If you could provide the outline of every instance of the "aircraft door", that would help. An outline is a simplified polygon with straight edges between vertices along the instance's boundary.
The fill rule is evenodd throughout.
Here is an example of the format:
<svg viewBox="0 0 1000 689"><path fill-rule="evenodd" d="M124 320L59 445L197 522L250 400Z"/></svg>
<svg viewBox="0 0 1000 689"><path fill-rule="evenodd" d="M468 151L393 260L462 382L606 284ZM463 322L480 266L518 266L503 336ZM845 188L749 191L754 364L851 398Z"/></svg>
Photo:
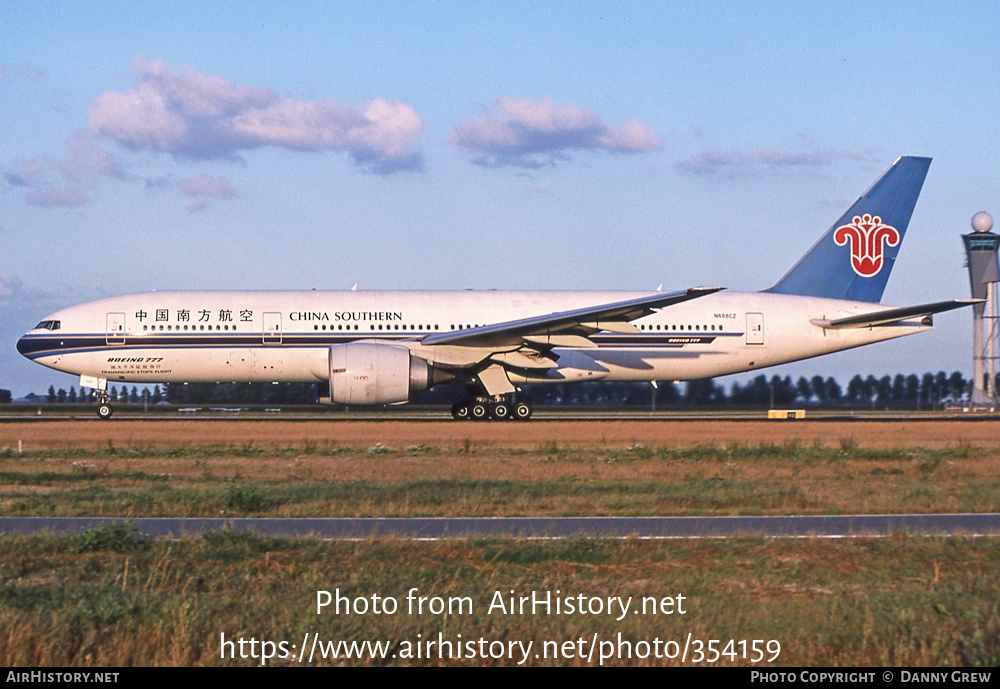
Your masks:
<svg viewBox="0 0 1000 689"><path fill-rule="evenodd" d="M763 313L746 313L746 345L764 345Z"/></svg>
<svg viewBox="0 0 1000 689"><path fill-rule="evenodd" d="M280 312L265 312L263 315L263 345L279 345L282 341L282 321Z"/></svg>
<svg viewBox="0 0 1000 689"><path fill-rule="evenodd" d="M106 345L125 345L125 334L124 330L125 320L125 313L107 313L106 318Z"/></svg>

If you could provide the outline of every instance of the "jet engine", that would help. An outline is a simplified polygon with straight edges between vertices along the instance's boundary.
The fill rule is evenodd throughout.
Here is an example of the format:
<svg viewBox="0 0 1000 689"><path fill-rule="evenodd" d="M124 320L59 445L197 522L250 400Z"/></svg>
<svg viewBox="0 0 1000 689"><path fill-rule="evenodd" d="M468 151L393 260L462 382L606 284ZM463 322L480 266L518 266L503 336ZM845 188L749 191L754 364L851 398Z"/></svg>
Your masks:
<svg viewBox="0 0 1000 689"><path fill-rule="evenodd" d="M371 342L355 342L329 347L330 398L333 403L348 405L373 405L398 403L407 401L410 393L426 389L432 384L433 375L431 366L424 360L414 356L404 347Z"/></svg>

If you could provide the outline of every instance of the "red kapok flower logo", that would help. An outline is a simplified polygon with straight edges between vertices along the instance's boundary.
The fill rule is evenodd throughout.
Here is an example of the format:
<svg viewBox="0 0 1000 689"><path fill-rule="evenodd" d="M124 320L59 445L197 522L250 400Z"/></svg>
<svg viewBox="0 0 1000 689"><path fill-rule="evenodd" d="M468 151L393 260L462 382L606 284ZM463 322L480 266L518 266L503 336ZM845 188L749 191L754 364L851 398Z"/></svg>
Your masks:
<svg viewBox="0 0 1000 689"><path fill-rule="evenodd" d="M900 233L893 227L883 224L880 217L866 214L860 216L854 216L851 224L838 227L834 233L834 241L839 247L851 242L851 261L853 270L859 275L866 278L874 277L882 270L884 245L897 246L900 240Z"/></svg>

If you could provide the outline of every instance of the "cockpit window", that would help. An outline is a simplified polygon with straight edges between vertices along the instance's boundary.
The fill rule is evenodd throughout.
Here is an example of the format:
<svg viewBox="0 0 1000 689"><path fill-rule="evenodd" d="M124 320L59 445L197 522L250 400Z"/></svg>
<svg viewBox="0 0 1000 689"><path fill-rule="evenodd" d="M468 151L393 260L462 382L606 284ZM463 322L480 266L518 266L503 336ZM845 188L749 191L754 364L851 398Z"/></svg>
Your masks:
<svg viewBox="0 0 1000 689"><path fill-rule="evenodd" d="M35 329L58 330L61 328L61 321L55 320L47 320L41 322L37 325Z"/></svg>

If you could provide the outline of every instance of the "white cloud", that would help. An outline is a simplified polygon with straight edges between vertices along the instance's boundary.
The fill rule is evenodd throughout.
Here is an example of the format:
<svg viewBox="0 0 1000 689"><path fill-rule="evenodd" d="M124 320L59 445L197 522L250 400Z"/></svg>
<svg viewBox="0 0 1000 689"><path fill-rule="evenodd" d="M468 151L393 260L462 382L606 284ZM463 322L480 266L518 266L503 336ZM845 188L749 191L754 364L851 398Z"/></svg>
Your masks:
<svg viewBox="0 0 1000 689"><path fill-rule="evenodd" d="M331 99L307 102L276 94L272 89L237 85L224 78L202 74L189 66L175 71L161 61L137 58L132 64L136 84L126 92L106 91L95 99L89 106L88 121L90 133L110 139L130 149L158 151L193 159L223 159L236 157L240 152L266 146L273 146L302 151L344 150L364 169L375 172L389 172L422 167L422 158L416 148L424 130L423 120L409 104L375 98L361 106L342 104Z"/></svg>
<svg viewBox="0 0 1000 689"><path fill-rule="evenodd" d="M236 198L238 195L227 180L203 174L195 178L178 181L177 187L185 196L196 197L210 197L224 199Z"/></svg>
<svg viewBox="0 0 1000 689"><path fill-rule="evenodd" d="M817 169L841 160L853 160L870 161L878 155L877 151L868 148L853 152L830 149L797 150L787 151L776 149L760 149L752 146L747 152L732 148L720 148L704 147L688 159L676 164L677 169L684 173L728 179L762 177L779 174L789 169Z"/></svg>
<svg viewBox="0 0 1000 689"><path fill-rule="evenodd" d="M488 166L513 165L523 167L538 167L567 157L569 152L577 150L590 151L601 150L616 153L635 153L648 151L660 147L660 137L646 124L634 119L627 120L618 130L604 123L598 115L582 108L558 103L546 95L537 100L499 96L495 100L496 110L463 121L454 128L449 141L470 155L477 164Z"/></svg>
<svg viewBox="0 0 1000 689"><path fill-rule="evenodd" d="M118 161L112 155L97 147L84 131L73 132L66 144L66 155L62 157L37 157L21 161L19 172L8 171L3 175L9 185L29 189L24 198L27 204L47 208L84 205L87 198L81 186L85 181L101 177L124 179L124 174Z"/></svg>
<svg viewBox="0 0 1000 689"><path fill-rule="evenodd" d="M86 203L87 198L82 190L70 187L46 187L33 189L25 195L25 202L29 205L48 208L81 206Z"/></svg>
<svg viewBox="0 0 1000 689"><path fill-rule="evenodd" d="M21 291L22 285L21 280L16 276L0 272L0 299L7 299L15 296Z"/></svg>
<svg viewBox="0 0 1000 689"><path fill-rule="evenodd" d="M173 186L186 196L198 199L187 205L186 209L192 213L202 212L208 205L207 198L226 199L231 199L239 196L227 180L203 174L195 178L181 180Z"/></svg>
<svg viewBox="0 0 1000 689"><path fill-rule="evenodd" d="M26 78L32 81L39 81L47 75L44 71L28 63L22 63L18 65L4 64L0 64L0 80L10 79L14 77L21 77Z"/></svg>

